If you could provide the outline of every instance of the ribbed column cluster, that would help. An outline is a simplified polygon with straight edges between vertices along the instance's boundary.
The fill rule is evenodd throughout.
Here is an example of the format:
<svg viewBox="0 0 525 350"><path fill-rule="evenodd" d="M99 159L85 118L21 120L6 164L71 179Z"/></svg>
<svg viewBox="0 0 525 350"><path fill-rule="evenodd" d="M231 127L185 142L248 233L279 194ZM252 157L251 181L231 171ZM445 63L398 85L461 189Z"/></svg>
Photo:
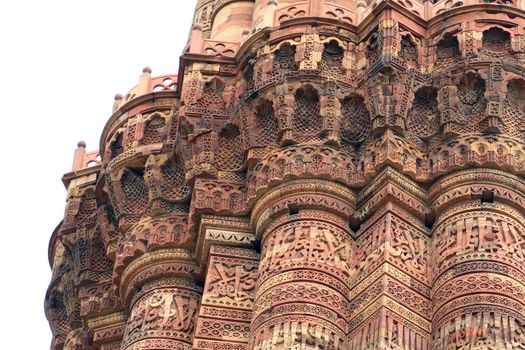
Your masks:
<svg viewBox="0 0 525 350"><path fill-rule="evenodd" d="M46 297L46 309L53 333L53 350L138 350L142 349L249 350L525 350L525 78L525 11L518 0L368 1L338 0L198 0L188 44L180 61L179 75L151 76L151 68L145 67L137 85L125 95L116 95L112 115L103 131L99 151L87 152L85 143L79 141L72 172L63 177L69 192L64 219L53 234L49 250L53 276Z"/></svg>
<svg viewBox="0 0 525 350"><path fill-rule="evenodd" d="M519 191L524 185L507 175L488 172L484 174L480 171L476 185L466 185L473 179L473 175L463 174L463 181L450 184L444 188L436 202L438 209L442 211L438 217L433 230L432 259L432 307L433 345L435 349L449 348L453 346L471 346L472 348L517 349L525 345L523 330L525 323L525 276L523 268L525 262L524 247L525 219L521 205L523 198L521 194L515 193L515 201L511 201L504 195L509 192L505 187L514 184Z"/></svg>
<svg viewBox="0 0 525 350"><path fill-rule="evenodd" d="M135 298L130 313L123 342L123 349L127 350L150 349L173 349L182 350L192 349L193 333L201 296L202 289L189 280L177 278L164 278L146 284Z"/></svg>
<svg viewBox="0 0 525 350"><path fill-rule="evenodd" d="M257 284L257 290L253 310L251 348L258 350L273 348L338 349L345 349L345 335L349 313L348 286L352 271L353 250L352 241L348 227L337 209L349 211L350 207L345 208L339 207L331 208L329 204L334 199L329 192L323 194L323 185L316 194L310 193L299 196L289 192L290 187L301 188L301 182L286 186L282 186L268 193L265 207L257 206L262 215L257 219L258 233L261 237L261 259ZM327 182L325 189L331 185ZM305 190L309 185L305 183Z"/></svg>

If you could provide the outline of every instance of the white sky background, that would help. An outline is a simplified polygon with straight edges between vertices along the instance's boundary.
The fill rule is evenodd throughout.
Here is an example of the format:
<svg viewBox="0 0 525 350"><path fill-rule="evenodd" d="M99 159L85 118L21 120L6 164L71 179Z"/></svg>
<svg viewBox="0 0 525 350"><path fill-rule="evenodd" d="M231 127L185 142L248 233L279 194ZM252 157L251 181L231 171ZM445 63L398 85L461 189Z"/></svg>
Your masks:
<svg viewBox="0 0 525 350"><path fill-rule="evenodd" d="M111 113L114 95L120 93L124 94L136 84L144 66L151 66L154 76L177 72L179 59L190 29L196 0L155 0L151 1L117 0L0 0L0 146L3 154L0 175L2 202L0 210L0 329L2 349L49 349L51 336L43 308L45 292L50 279L47 251L49 237L63 216L66 191L61 182L62 175L71 170L74 150L79 139L86 141L88 151L97 149L101 132Z"/></svg>

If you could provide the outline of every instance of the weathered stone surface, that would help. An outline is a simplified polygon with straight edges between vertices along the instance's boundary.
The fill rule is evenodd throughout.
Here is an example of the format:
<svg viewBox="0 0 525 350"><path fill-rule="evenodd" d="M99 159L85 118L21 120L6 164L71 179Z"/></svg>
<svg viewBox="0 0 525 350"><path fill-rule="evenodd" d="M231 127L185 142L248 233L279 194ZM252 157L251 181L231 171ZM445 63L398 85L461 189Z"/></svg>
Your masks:
<svg viewBox="0 0 525 350"><path fill-rule="evenodd" d="M391 1L199 0L180 74L154 77L146 67L137 85L125 96L116 96L112 115L102 133L99 151L87 152L85 143L79 142L72 171L63 177L69 193L64 218L51 237L49 254L53 275L46 297L46 313L53 331L52 350L122 349L349 350L390 349L525 349L525 78L525 14L521 1Z"/></svg>

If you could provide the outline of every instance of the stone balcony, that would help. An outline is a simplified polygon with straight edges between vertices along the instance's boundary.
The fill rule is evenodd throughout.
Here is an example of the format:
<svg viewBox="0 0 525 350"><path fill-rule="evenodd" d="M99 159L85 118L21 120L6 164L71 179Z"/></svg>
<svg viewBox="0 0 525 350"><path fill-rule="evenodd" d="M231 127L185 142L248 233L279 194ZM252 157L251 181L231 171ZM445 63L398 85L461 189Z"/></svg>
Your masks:
<svg viewBox="0 0 525 350"><path fill-rule="evenodd" d="M115 111L123 106L130 101L140 96L155 92L166 91L177 91L177 75L175 74L163 75L155 77L151 77L151 69L147 67L143 69L143 73L139 79L139 83L128 92L125 96L117 95L115 98L115 103L112 110Z"/></svg>
<svg viewBox="0 0 525 350"><path fill-rule="evenodd" d="M97 150L86 152L86 142L80 141L77 146L77 148L75 151L73 163L72 167L72 171L77 171L86 168L94 167L101 164L101 159L100 152Z"/></svg>
<svg viewBox="0 0 525 350"><path fill-rule="evenodd" d="M177 101L177 74L152 77L150 67L145 67L139 79L139 83L124 96L116 95L112 114L105 127L101 138L100 149L104 164L114 161L113 163L119 163L140 153L151 153L156 146L161 147L165 143L170 141L169 136L172 130L176 129Z"/></svg>

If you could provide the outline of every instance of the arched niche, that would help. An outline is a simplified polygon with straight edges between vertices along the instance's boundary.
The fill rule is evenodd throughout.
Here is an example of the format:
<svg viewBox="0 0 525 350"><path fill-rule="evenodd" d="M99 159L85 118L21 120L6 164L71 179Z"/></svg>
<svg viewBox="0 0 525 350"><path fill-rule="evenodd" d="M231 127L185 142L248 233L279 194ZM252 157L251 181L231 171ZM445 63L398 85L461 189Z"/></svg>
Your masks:
<svg viewBox="0 0 525 350"><path fill-rule="evenodd" d="M199 104L208 109L219 109L224 108L225 104L224 97L225 84L223 83L221 79L214 77L209 81L205 83L202 90L202 94L199 100Z"/></svg>
<svg viewBox="0 0 525 350"><path fill-rule="evenodd" d="M140 140L140 145L145 145L150 144L159 143L163 142L166 137L166 119L158 113L154 113L147 118L144 124L143 134Z"/></svg>
<svg viewBox="0 0 525 350"><path fill-rule="evenodd" d="M324 48L322 54L322 59L319 64L321 71L326 74L333 75L334 79L344 72L343 65L344 52L344 48L340 46L339 42L335 40L331 40L324 44Z"/></svg>
<svg viewBox="0 0 525 350"><path fill-rule="evenodd" d="M407 116L407 129L419 137L424 138L428 138L436 134L439 128L439 114L437 98L437 91L435 88L428 86L424 86L416 91L412 107Z"/></svg>
<svg viewBox="0 0 525 350"><path fill-rule="evenodd" d="M481 117L485 112L487 101L485 97L486 87L485 81L477 72L469 71L463 75L459 82L457 90L458 98L459 102L458 107L460 114L464 119L459 121L466 124L474 124L480 120L471 117Z"/></svg>
<svg viewBox="0 0 525 350"><path fill-rule="evenodd" d="M216 160L217 160L217 169L224 171L237 171L242 169L244 165L244 149L240 129L236 124L228 123L220 131L218 139L219 149Z"/></svg>
<svg viewBox="0 0 525 350"><path fill-rule="evenodd" d="M271 146L276 145L278 134L278 121L275 115L275 111L274 109L273 102L267 99L261 99L258 103L256 107L255 114L256 128L257 132L256 137L256 144L260 146Z"/></svg>
<svg viewBox="0 0 525 350"><path fill-rule="evenodd" d="M292 45L288 42L284 42L279 48L273 52L273 71L277 73L282 72L286 72L293 71L297 70L298 66L295 59L296 53L296 46Z"/></svg>
<svg viewBox="0 0 525 350"><path fill-rule="evenodd" d="M518 79L514 79L510 80L507 84L507 99L510 106L521 111L525 111L525 80L520 78Z"/></svg>
<svg viewBox="0 0 525 350"><path fill-rule="evenodd" d="M318 135L322 130L322 119L320 115L320 99L318 91L311 84L306 84L297 89L294 95L295 103L294 113L292 123L292 127L295 139L300 142L316 141Z"/></svg>
<svg viewBox="0 0 525 350"><path fill-rule="evenodd" d="M353 94L348 96L341 101L341 111L340 132L342 141L353 144L362 142L370 135L372 124L369 112L366 107L363 97L357 94Z"/></svg>
<svg viewBox="0 0 525 350"><path fill-rule="evenodd" d="M510 33L501 29L497 27L493 27L489 29L484 31L483 30L482 43L482 47L486 50L494 52L503 52L508 51L510 47L511 41Z"/></svg>
<svg viewBox="0 0 525 350"><path fill-rule="evenodd" d="M454 36L447 35L443 38L437 43L436 48L436 63L438 64L445 65L455 59L460 57L460 51L458 39Z"/></svg>
<svg viewBox="0 0 525 350"><path fill-rule="evenodd" d="M409 34L405 34L401 36L400 49L400 55L411 68L416 68L418 59L418 52L416 43L413 37Z"/></svg>

